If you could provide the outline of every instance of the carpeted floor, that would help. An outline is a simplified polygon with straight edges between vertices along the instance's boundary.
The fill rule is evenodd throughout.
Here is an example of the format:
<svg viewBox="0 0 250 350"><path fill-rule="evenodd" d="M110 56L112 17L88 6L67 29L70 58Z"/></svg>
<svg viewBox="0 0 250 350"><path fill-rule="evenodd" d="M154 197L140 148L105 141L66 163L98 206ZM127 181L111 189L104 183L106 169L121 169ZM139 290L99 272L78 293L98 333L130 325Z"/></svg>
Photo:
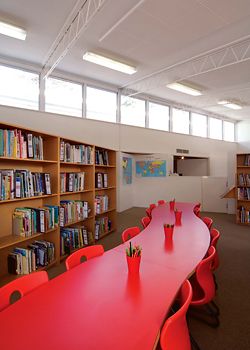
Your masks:
<svg viewBox="0 0 250 350"><path fill-rule="evenodd" d="M235 216L226 214L212 213L203 212L201 216L210 216L214 221L214 227L220 231L221 235L218 245L218 249L220 261L220 266L216 273L218 286L216 302L220 309L220 328L214 329L194 319L190 319L190 329L192 334L202 350L250 350L250 227L235 224ZM140 222L141 217L145 216L145 208L133 208L118 214L118 228L116 232L102 239L99 243L103 245L106 251L121 243L121 234L124 229L128 227L137 225L141 227ZM61 265L53 268L48 271L50 279L65 271L63 262Z"/></svg>

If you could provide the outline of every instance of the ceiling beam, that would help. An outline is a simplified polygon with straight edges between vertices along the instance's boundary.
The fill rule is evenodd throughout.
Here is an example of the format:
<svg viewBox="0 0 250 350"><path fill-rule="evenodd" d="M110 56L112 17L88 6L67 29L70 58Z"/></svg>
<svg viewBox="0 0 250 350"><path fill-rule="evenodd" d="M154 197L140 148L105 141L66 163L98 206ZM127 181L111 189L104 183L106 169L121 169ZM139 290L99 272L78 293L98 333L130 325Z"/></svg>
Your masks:
<svg viewBox="0 0 250 350"><path fill-rule="evenodd" d="M60 62L66 55L78 39L80 35L84 32L95 15L100 11L104 4L108 0L79 0L71 12L46 56L43 67L41 73L41 78L43 79L48 77L53 71Z"/></svg>

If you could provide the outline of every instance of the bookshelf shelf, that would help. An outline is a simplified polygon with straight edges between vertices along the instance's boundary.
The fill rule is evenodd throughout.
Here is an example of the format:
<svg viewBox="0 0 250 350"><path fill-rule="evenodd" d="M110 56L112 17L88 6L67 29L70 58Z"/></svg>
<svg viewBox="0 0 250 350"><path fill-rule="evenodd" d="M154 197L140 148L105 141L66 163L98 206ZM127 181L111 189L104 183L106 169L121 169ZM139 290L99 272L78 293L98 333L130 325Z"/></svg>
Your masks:
<svg viewBox="0 0 250 350"><path fill-rule="evenodd" d="M241 225L245 225L250 226L250 153L236 154L236 223Z"/></svg>
<svg viewBox="0 0 250 350"><path fill-rule="evenodd" d="M99 216L104 214L117 210L114 208L110 209L109 209L105 211L103 211L100 213L96 213L95 216Z"/></svg>
<svg viewBox="0 0 250 350"><path fill-rule="evenodd" d="M110 230L100 235L100 238L116 230L116 151L102 148L79 141L67 139L18 126L1 123L0 128L0 172L3 179L9 179L4 183L5 193L1 193L2 198L10 198L13 188L11 183L11 191L7 185L14 177L14 194L18 190L16 176L23 176L26 182L21 182L21 194L26 193L32 194L35 192L50 193L47 189L47 180L49 176L52 194L47 194L36 196L0 200L0 220L1 224L0 237L0 286L20 276L8 273L8 257L16 248L28 251L35 242L47 241L53 247L55 253L53 262L39 269L46 269L61 262L66 256L61 256L61 230L87 230L88 244L95 243L96 220L106 220L106 225ZM58 226L43 233L38 232L26 237L12 234L16 228L13 220L17 218L21 207L21 213L26 210L32 214L29 219L33 226L33 214L37 216L42 211L50 216L58 210L58 219L60 219L60 210L68 203L76 206L86 204L90 215L86 218L68 223L62 227ZM106 194L109 198L110 209L94 216L94 205L96 196ZM31 190L29 181L35 181L36 172L42 174L42 190ZM108 187L95 188L95 177L97 173L103 174ZM73 175L73 187L69 186L68 179ZM46 218L46 227L51 227L51 220ZM5 171L10 171L6 176ZM8 142L1 142L3 139ZM43 159L34 159L39 157ZM65 177L66 187L64 182Z"/></svg>

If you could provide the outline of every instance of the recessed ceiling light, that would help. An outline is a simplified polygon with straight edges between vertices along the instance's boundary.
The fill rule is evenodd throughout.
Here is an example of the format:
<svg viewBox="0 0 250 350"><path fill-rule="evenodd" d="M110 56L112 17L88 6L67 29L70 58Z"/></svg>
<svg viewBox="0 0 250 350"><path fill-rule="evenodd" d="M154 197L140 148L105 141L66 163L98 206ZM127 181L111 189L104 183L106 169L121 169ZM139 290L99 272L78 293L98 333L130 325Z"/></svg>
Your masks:
<svg viewBox="0 0 250 350"><path fill-rule="evenodd" d="M111 69L125 73L130 75L136 73L136 68L134 67L106 57L90 52L86 52L83 56L83 59L90 62L106 67Z"/></svg>
<svg viewBox="0 0 250 350"><path fill-rule="evenodd" d="M172 84L168 84L165 86L174 90L188 94L194 96L198 96L202 95L201 91L198 90L194 88L184 84L180 83L170 83Z"/></svg>
<svg viewBox="0 0 250 350"><path fill-rule="evenodd" d="M10 24L0 21L0 34L1 34L18 39L23 40L25 40L27 32L23 29L19 27L14 26Z"/></svg>
<svg viewBox="0 0 250 350"><path fill-rule="evenodd" d="M238 110L242 109L242 106L239 104L231 101L225 100L220 101L218 103L219 105L223 105L223 106L234 110Z"/></svg>

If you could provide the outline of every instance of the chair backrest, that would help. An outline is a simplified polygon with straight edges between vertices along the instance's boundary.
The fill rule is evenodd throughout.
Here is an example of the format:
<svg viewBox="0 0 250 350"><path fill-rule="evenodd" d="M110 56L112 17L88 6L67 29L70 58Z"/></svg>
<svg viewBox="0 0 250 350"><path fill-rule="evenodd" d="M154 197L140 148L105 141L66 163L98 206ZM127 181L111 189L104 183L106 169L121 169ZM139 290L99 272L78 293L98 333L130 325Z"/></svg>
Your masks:
<svg viewBox="0 0 250 350"><path fill-rule="evenodd" d="M153 203L149 205L149 207L151 210L152 211L155 207L156 209L156 204Z"/></svg>
<svg viewBox="0 0 250 350"><path fill-rule="evenodd" d="M166 201L164 200L158 200L158 205L162 205L166 204Z"/></svg>
<svg viewBox="0 0 250 350"><path fill-rule="evenodd" d="M131 227L126 229L126 230L123 231L122 235L122 239L123 243L134 237L140 233L140 228L136 226L135 227Z"/></svg>
<svg viewBox="0 0 250 350"><path fill-rule="evenodd" d="M207 226L209 230L211 229L213 222L213 220L211 218L207 217L203 217L203 221Z"/></svg>
<svg viewBox="0 0 250 350"><path fill-rule="evenodd" d="M201 205L200 203L199 203L195 205L194 210L193 210L196 216L199 217L200 217Z"/></svg>
<svg viewBox="0 0 250 350"><path fill-rule="evenodd" d="M71 254L65 261L66 269L69 270L77 266L81 263L81 258L85 257L87 260L101 255L104 253L104 249L102 245L92 245L94 246L90 246L82 248Z"/></svg>
<svg viewBox="0 0 250 350"><path fill-rule="evenodd" d="M147 208L146 211L147 216L150 218L151 218L151 209L149 208Z"/></svg>
<svg viewBox="0 0 250 350"><path fill-rule="evenodd" d="M178 299L180 308L171 316L167 319L162 329L160 338L160 342L162 350L190 350L191 348L189 333L187 324L186 319L186 314L190 303L192 298L192 288L190 283L187 279L183 284L180 290Z"/></svg>
<svg viewBox="0 0 250 350"><path fill-rule="evenodd" d="M12 295L14 292L18 292L20 295L20 297L22 297L48 281L48 275L46 271L39 271L26 275L25 275L14 280L0 288L0 311L1 311L10 305L10 299Z"/></svg>
<svg viewBox="0 0 250 350"><path fill-rule="evenodd" d="M210 232L211 237L211 241L210 246L212 246L216 248L217 244L220 237L220 232L216 229L212 228ZM218 254L217 249L216 250L214 258L212 265L212 270L216 270L219 266L219 258Z"/></svg>
<svg viewBox="0 0 250 350"><path fill-rule="evenodd" d="M145 228L148 226L151 220L148 216L147 217L143 217L141 220L142 226Z"/></svg>
<svg viewBox="0 0 250 350"><path fill-rule="evenodd" d="M200 262L196 268L195 276L196 280L201 288L203 292L202 300L202 304L204 304L208 303L214 298L215 294L215 285L212 270L212 266L216 250L212 245L208 250L207 257L200 261Z"/></svg>

